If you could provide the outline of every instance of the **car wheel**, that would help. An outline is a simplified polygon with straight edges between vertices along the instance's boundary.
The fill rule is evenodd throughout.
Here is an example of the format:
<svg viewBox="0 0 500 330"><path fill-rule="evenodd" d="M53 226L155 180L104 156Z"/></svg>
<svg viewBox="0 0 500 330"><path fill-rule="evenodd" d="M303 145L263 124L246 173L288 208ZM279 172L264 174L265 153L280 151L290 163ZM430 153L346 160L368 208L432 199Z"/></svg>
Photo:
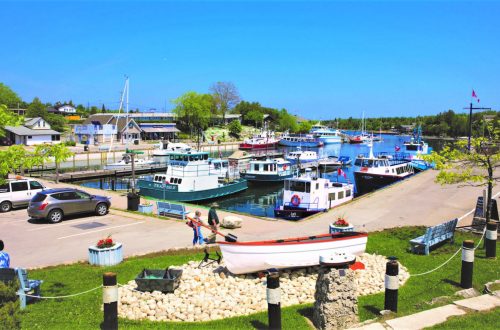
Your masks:
<svg viewBox="0 0 500 330"><path fill-rule="evenodd" d="M108 206L104 203L99 203L96 207L96 214L99 216L103 216L107 214L108 212Z"/></svg>
<svg viewBox="0 0 500 330"><path fill-rule="evenodd" d="M12 205L9 201L5 201L0 204L0 212L8 212L12 209Z"/></svg>
<svg viewBox="0 0 500 330"><path fill-rule="evenodd" d="M50 223L57 223L62 221L63 219L63 213L62 211L58 209L53 209L55 210L50 211L47 218Z"/></svg>

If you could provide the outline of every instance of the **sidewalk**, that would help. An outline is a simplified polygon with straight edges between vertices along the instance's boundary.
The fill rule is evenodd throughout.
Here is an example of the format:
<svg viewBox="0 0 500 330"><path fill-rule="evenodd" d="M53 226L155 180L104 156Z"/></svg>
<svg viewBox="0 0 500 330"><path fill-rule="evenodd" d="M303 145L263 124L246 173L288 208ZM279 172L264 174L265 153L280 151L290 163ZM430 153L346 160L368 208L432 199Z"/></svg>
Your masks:
<svg viewBox="0 0 500 330"><path fill-rule="evenodd" d="M445 322L449 317L465 315L471 313L491 310L500 307L500 290L492 292L493 294L487 294L471 298L454 301L453 304L446 305L407 316L391 319L384 322L371 323L360 327L352 328L350 330L376 330L380 329L409 330L416 330L434 326L435 325Z"/></svg>

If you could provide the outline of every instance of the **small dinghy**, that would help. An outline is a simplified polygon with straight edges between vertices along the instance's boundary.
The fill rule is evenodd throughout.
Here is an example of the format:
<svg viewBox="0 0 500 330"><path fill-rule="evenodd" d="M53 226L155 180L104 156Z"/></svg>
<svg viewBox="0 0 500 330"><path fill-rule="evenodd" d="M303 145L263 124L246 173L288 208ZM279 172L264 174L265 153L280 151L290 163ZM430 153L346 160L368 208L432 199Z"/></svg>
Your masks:
<svg viewBox="0 0 500 330"><path fill-rule="evenodd" d="M264 241L242 242L233 241L233 242L224 241L217 242L222 252L225 263L229 271L234 274L244 274L262 271L272 268L282 269L291 268L315 266L320 264L320 256L333 256L337 252L339 256L331 258L330 262L335 263L342 264L346 262L349 256L355 256L360 255L365 252L368 234L359 232L340 232L342 233L324 234L313 236Z"/></svg>

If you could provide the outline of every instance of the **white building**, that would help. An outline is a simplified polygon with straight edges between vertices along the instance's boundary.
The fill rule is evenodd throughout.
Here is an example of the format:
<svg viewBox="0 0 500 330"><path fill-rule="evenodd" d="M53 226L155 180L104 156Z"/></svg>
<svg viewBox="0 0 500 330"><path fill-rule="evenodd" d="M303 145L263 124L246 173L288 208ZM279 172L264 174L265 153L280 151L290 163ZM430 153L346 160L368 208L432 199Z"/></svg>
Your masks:
<svg viewBox="0 0 500 330"><path fill-rule="evenodd" d="M14 127L12 126L5 126L6 138L7 144L23 144L27 146L41 144L55 144L60 143L60 139L61 133L58 132L51 129L50 125L42 117L37 117L35 118L25 118L24 125Z"/></svg>
<svg viewBox="0 0 500 330"><path fill-rule="evenodd" d="M74 114L76 113L76 109L74 106L67 104L63 104L61 105L56 105L53 107L51 107L47 108L48 112L52 113L67 114Z"/></svg>

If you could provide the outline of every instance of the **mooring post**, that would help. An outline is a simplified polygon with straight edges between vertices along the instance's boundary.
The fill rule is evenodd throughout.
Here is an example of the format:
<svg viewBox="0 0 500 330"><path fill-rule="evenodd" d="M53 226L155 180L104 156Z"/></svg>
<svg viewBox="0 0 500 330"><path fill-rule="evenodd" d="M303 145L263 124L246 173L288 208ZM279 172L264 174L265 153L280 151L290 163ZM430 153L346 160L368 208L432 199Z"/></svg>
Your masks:
<svg viewBox="0 0 500 330"><path fill-rule="evenodd" d="M114 191L115 191L115 180L113 179L111 179L111 190Z"/></svg>
<svg viewBox="0 0 500 330"><path fill-rule="evenodd" d="M385 286L385 292L384 309L389 310L393 312L397 312L398 298L398 294L399 282L398 277L399 269L399 265L396 258L390 256L390 260L386 263Z"/></svg>
<svg viewBox="0 0 500 330"><path fill-rule="evenodd" d="M493 221L489 221L491 222L488 222L486 228L485 239L486 257L489 258L495 258L496 256L496 247L497 237L498 223Z"/></svg>
<svg viewBox="0 0 500 330"><path fill-rule="evenodd" d="M267 291L268 313L268 319L269 329L281 329L281 303L279 279L279 274L278 270L273 268L268 270L267 279Z"/></svg>
<svg viewBox="0 0 500 330"><path fill-rule="evenodd" d="M474 262L474 241L470 240L464 240L462 247L462 255L461 278L461 287L465 289L472 288L473 266Z"/></svg>
<svg viewBox="0 0 500 330"><path fill-rule="evenodd" d="M116 273L108 272L103 274L103 296L104 314L103 329L110 330L118 329L118 290Z"/></svg>

